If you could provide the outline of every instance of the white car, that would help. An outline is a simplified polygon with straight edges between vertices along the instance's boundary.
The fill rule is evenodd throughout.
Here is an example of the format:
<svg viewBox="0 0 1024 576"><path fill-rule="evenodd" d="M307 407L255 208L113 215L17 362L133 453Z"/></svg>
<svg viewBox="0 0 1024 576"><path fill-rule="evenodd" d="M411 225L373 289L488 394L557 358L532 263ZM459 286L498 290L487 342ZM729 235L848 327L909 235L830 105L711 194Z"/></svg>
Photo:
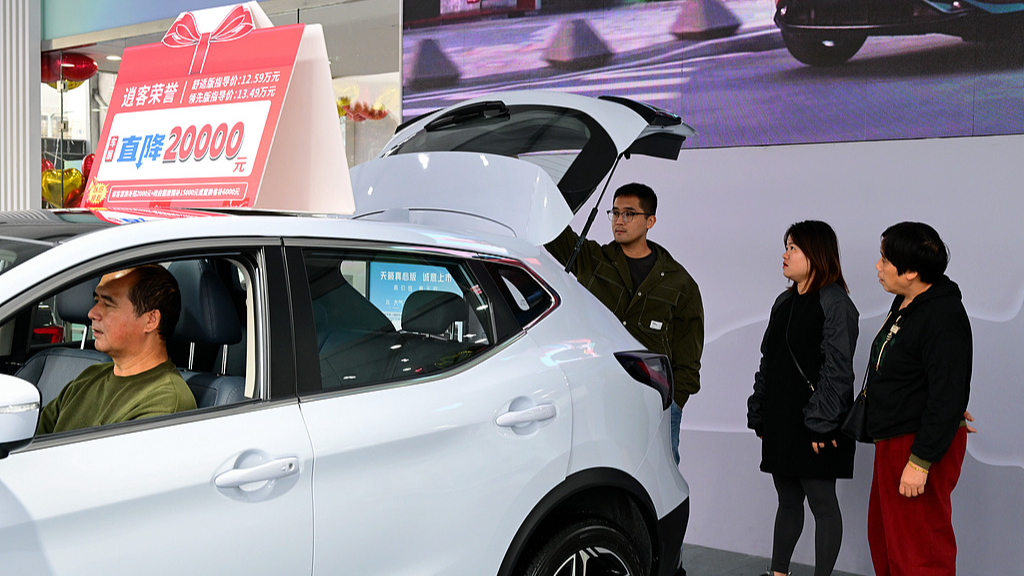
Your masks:
<svg viewBox="0 0 1024 576"><path fill-rule="evenodd" d="M0 214L0 565L3 573L31 576L233 574L472 575L675 574L689 510L688 489L670 454L671 372L665 357L644 351L616 319L544 250L625 152L673 157L690 128L671 115L626 101L541 93L505 93L460 105L403 126L379 158L352 171L356 216L210 212L138 223L109 211L37 211ZM87 325L94 287L103 273L145 263L165 264L179 281L184 308L170 349L200 406L194 411L36 437L39 410L85 367L107 359L94 349Z"/></svg>

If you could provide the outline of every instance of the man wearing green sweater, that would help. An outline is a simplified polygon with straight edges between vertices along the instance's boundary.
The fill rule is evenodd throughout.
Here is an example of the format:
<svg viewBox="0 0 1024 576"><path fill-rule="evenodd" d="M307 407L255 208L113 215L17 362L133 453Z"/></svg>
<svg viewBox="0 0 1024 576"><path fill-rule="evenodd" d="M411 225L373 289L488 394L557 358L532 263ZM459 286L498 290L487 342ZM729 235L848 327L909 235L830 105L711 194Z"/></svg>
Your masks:
<svg viewBox="0 0 1024 576"><path fill-rule="evenodd" d="M168 356L167 341L175 329L181 309L180 294L174 276L160 265L146 265L104 275L95 291L96 303L90 311L96 349L109 355L113 362L97 364L88 368L64 388L62 392L42 410L37 430L38 435L98 426L195 409L196 405L193 395Z"/></svg>

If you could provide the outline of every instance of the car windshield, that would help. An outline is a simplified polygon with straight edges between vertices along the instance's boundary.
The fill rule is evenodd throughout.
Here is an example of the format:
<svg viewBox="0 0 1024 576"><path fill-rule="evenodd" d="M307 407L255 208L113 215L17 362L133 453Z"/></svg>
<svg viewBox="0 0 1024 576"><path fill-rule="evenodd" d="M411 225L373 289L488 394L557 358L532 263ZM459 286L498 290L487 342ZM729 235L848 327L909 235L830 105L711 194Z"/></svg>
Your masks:
<svg viewBox="0 0 1024 576"><path fill-rule="evenodd" d="M4 237L0 236L0 274L52 247L54 243L37 241L8 237Z"/></svg>
<svg viewBox="0 0 1024 576"><path fill-rule="evenodd" d="M110 225L104 222L88 211L56 211L33 210L0 213L0 275L16 266L36 256L71 237Z"/></svg>

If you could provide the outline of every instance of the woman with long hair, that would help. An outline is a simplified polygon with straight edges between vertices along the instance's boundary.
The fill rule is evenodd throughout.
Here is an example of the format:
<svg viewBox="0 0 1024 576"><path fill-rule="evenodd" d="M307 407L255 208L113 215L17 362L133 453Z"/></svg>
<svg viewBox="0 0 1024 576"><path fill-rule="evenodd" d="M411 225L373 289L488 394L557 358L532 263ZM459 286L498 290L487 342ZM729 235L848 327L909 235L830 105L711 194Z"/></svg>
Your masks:
<svg viewBox="0 0 1024 576"><path fill-rule="evenodd" d="M842 434L839 427L853 400L854 375L853 359L858 333L858 312L850 298L841 268L838 241L832 228L825 222L810 220L792 224L784 235L783 275L792 283L775 301L761 346L761 360L754 378L753 394L748 399L748 425L762 440L761 471L771 474L778 496L771 566L766 576L786 576L791 558L803 528L805 499L808 503L815 521L815 576L831 575L842 543L842 517L836 493L836 479L853 477L854 442Z"/></svg>

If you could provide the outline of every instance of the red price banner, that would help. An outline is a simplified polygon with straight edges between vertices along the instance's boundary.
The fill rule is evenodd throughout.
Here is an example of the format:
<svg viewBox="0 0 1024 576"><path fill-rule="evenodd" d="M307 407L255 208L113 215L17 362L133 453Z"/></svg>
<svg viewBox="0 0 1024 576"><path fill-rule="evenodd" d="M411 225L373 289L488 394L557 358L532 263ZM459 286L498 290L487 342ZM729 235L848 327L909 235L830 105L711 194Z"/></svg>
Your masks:
<svg viewBox="0 0 1024 576"><path fill-rule="evenodd" d="M161 43L128 48L124 53L93 170L83 202L86 207L130 208L254 206L303 34L304 25L257 29L246 5L221 9L225 14L214 31L199 30L191 12L182 14Z"/></svg>

